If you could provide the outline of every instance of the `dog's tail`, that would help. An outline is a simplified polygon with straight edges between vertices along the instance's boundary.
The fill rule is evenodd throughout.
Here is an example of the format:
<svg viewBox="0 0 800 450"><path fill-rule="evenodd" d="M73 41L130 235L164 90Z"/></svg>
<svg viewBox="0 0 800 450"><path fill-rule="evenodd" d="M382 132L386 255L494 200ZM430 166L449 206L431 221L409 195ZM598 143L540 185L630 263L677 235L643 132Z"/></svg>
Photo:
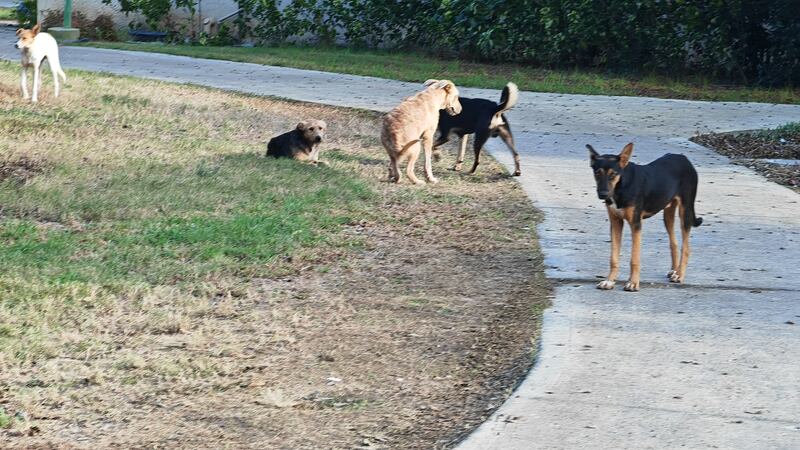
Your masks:
<svg viewBox="0 0 800 450"><path fill-rule="evenodd" d="M683 225L683 230L688 230L692 227L699 227L703 222L703 217L697 217L695 211L695 201L697 192L698 178L697 173L693 166L689 162L689 168L690 170L688 174L690 188L683 198L681 199L685 206Z"/></svg>
<svg viewBox="0 0 800 450"><path fill-rule="evenodd" d="M410 148L414 145L422 141L421 137L420 139L415 139L405 144L401 149L398 155L398 156L402 155Z"/></svg>
<svg viewBox="0 0 800 450"><path fill-rule="evenodd" d="M519 97L519 90L516 84L512 82L508 82L504 88L502 92L500 102L495 112L496 113L504 112L511 109L517 102Z"/></svg>

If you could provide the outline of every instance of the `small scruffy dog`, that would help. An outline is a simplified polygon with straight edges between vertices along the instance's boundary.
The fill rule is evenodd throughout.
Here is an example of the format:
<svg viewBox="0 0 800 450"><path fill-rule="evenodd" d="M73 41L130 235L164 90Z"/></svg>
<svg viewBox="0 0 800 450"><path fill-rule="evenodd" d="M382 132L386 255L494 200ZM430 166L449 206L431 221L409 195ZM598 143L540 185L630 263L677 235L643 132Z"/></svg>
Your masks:
<svg viewBox="0 0 800 450"><path fill-rule="evenodd" d="M293 158L300 161L306 161L312 164L327 164L319 160L320 152L320 145L323 140L325 131L327 127L326 123L321 120L307 120L299 123L294 130L288 132L272 138L268 143L266 155L276 157L286 157Z"/></svg>

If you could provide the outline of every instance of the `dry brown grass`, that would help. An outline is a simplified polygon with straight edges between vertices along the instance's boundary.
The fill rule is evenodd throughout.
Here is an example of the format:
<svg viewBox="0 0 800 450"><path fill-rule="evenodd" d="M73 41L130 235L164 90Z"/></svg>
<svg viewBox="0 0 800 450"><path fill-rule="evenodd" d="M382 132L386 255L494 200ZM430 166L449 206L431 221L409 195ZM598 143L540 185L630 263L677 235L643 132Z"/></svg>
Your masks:
<svg viewBox="0 0 800 450"><path fill-rule="evenodd" d="M211 187L199 193L205 204L193 207L193 196L181 197L172 215L219 217L263 200L232 201L258 189L245 182L274 170L269 176L305 179L304 185L285 184L279 195L291 196L322 183L344 183L368 190L370 195L337 198L315 213L350 217L344 224L320 229L326 239L310 241L266 261L228 262L190 276L143 278L124 272L53 285L45 272L6 271L0 278L2 291L16 296L19 306L0 308L0 385L0 409L12 422L0 432L3 448L438 448L450 446L498 406L531 365L539 317L549 294L533 229L539 217L518 185L490 159L475 178L447 171L448 157L434 168L442 183L422 188L386 183L386 155L378 143L379 121L374 114L146 81L72 73L63 98L55 101L46 93L37 108L23 103L12 89L15 71L0 65L0 147L11 161L42 161L49 169L3 187L2 200L12 206L0 219L0 231L24 221L34 224L41 240L55 232L85 240L67 258L87 262L104 244L90 238L96 227L114 229L121 221L150 220L166 213L149 200L157 191L138 192L121 184L114 203L103 203L100 211L39 206L34 215L29 191L47 186L69 189L104 186L103 177L136 169L137 160L185 168L158 190L174 192L202 168L225 171L227 162L248 154L255 169L235 166L240 182L232 200ZM323 155L332 167L316 169L289 162L263 162L264 141L309 116L328 121L329 131ZM76 167L96 175L69 183L58 175ZM174 262L164 257L147 271L164 271ZM29 123L49 123L49 128L30 128ZM193 259L185 259L181 264L202 267ZM230 183L212 176L207 183ZM43 210L56 220L42 220Z"/></svg>

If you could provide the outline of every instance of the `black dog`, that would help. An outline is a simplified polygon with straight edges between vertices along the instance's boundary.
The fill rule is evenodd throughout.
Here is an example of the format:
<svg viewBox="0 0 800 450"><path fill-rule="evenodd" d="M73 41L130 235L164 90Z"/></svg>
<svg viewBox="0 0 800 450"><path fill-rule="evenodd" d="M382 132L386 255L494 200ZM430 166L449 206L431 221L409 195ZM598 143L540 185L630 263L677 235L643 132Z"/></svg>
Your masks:
<svg viewBox="0 0 800 450"><path fill-rule="evenodd" d="M670 281L680 283L684 279L690 253L689 236L692 227L699 227L702 223L702 218L696 217L694 207L698 182L697 172L689 160L683 155L667 154L648 164L642 166L629 162L633 149L633 143L628 143L619 155L600 155L588 144L591 166L594 171L598 197L605 202L611 225L611 247L610 270L608 278L597 285L598 289L613 289L618 273L618 261L624 221L628 223L632 233L631 269L630 278L624 288L627 291L639 291L640 277L641 221L652 216L663 209L665 225L669 236L672 265L667 275ZM682 251L679 259L677 241L673 231L676 208L681 219L682 241Z"/></svg>
<svg viewBox="0 0 800 450"><path fill-rule="evenodd" d="M294 130L280 135L273 138L268 143L266 155L276 157L287 157L296 159L302 161L307 161L313 164L325 163L319 160L320 149L320 145L324 137L326 126L326 122L319 120L307 120L299 123Z"/></svg>
<svg viewBox="0 0 800 450"><path fill-rule="evenodd" d="M468 135L475 134L473 146L474 152L474 162L469 174L474 174L479 164L480 153L484 145L489 138L499 136L509 148L513 155L515 163L515 176L521 175L520 159L515 147L509 123L504 114L516 104L519 94L517 86L513 83L509 82L503 90L499 104L487 99L475 99L460 97L459 100L462 106L462 113L452 116L440 110L438 128L439 136L434 145L435 149L448 142L450 133L456 134L461 140L461 144L459 154L453 170L460 171L465 155ZM439 157L438 150L435 156Z"/></svg>

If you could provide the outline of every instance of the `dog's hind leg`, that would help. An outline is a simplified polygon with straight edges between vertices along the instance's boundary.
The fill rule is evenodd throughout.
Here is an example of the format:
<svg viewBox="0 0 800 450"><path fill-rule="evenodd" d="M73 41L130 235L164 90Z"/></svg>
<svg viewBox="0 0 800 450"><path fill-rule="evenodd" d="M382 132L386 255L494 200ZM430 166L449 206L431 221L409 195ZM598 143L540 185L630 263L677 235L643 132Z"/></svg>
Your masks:
<svg viewBox="0 0 800 450"><path fill-rule="evenodd" d="M464 134L461 138L460 147L456 162L453 168L454 171L461 171L463 162L465 157L465 154L468 142L469 136L468 134Z"/></svg>
<svg viewBox="0 0 800 450"><path fill-rule="evenodd" d="M688 264L689 257L691 252L689 240L690 238L691 225L687 223L688 216L690 213L686 204L681 203L678 208L682 226L681 225L682 237L682 244L679 267L677 272L673 274L669 279L673 282L682 283L684 279Z"/></svg>
<svg viewBox="0 0 800 450"><path fill-rule="evenodd" d="M54 85L54 97L58 97L60 93L59 72L60 70L57 63L52 62L54 61L49 61L50 66Z"/></svg>
<svg viewBox="0 0 800 450"><path fill-rule="evenodd" d="M393 182L398 183L400 182L400 178L398 162L398 157L390 156L389 169L389 182Z"/></svg>
<svg viewBox="0 0 800 450"><path fill-rule="evenodd" d="M436 140L433 145L433 157L435 161L441 160L441 152L440 147L448 142L449 142L449 132L446 133L442 132Z"/></svg>
<svg viewBox="0 0 800 450"><path fill-rule="evenodd" d="M664 208L663 213L664 224L668 234L671 257L671 269L666 276L673 282L673 276L677 276L679 269L679 256L677 240L675 236L674 229L676 210L679 200L675 199Z"/></svg>
<svg viewBox="0 0 800 450"><path fill-rule="evenodd" d="M412 183L420 185L425 184L424 182L418 179L415 175L415 165L420 153L420 148L421 144L416 143L408 149L408 159L407 163L406 174L409 179Z"/></svg>
<svg viewBox="0 0 800 450"><path fill-rule="evenodd" d="M27 85L27 77L28 67L24 65L23 65L21 73L21 86L23 97L26 101L30 97Z"/></svg>
<svg viewBox="0 0 800 450"><path fill-rule="evenodd" d="M597 285L598 289L608 290L614 288L619 269L619 259L624 221L615 215L609 212L611 240L610 270L606 280L604 280Z"/></svg>
<svg viewBox="0 0 800 450"><path fill-rule="evenodd" d="M474 159L473 166L469 173L472 174L476 173L477 168L480 163L480 155L484 145L487 141L490 135L487 131L481 131L477 133L476 132L473 145L474 155Z"/></svg>
<svg viewBox="0 0 800 450"><path fill-rule="evenodd" d="M515 169L514 176L521 176L520 162L520 158L515 148L513 137L509 127L506 125L501 125L497 130L500 137L507 146L513 155L515 165Z"/></svg>

